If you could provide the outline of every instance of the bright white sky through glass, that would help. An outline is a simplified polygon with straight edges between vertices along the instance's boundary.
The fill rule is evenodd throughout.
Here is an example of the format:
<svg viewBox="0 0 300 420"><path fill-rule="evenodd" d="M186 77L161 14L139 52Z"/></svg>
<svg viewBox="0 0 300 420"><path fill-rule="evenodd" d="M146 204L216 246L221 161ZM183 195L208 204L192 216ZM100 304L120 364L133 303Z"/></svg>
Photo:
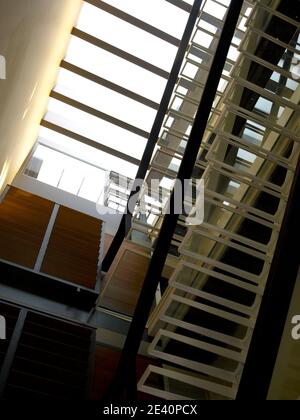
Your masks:
<svg viewBox="0 0 300 420"><path fill-rule="evenodd" d="M47 128L41 126L40 131L40 136L42 143L48 146L64 152L78 159L81 159L86 162L99 167L104 170L108 171L112 170L133 179L137 170L137 166L133 164L99 150L63 135Z"/></svg>
<svg viewBox="0 0 300 420"><path fill-rule="evenodd" d="M41 126L40 135L41 142L58 150L56 151L40 146L35 153L44 161L38 178L52 185L59 183L59 187L74 194L78 194L94 201L99 191L99 183L104 187L104 178L97 173L102 170L113 171L134 179L137 170L137 166L50 130ZM170 73L178 48L84 1L76 27L83 31ZM69 46L65 57L66 61L140 95L159 103L161 99L167 80L155 74L76 37L71 35ZM145 131L150 132L156 114L155 110L116 92L66 70L61 68L54 90L66 96ZM45 120L106 146L138 159L142 156L147 139L50 97ZM106 0L107 3L179 39L182 37L188 17L188 13L164 0ZM221 5L209 0L205 3L206 11L222 20L227 9ZM209 48L211 37L203 32L202 42ZM219 0L223 5L228 5L231 0ZM58 151L74 156L77 160L62 154ZM185 0L188 4L193 4L193 0ZM88 167L89 162L98 167Z"/></svg>
<svg viewBox="0 0 300 420"><path fill-rule="evenodd" d="M146 131L150 131L156 114L155 110L116 92L64 69L61 69L59 75L55 91L59 92L69 97L103 112Z"/></svg>
<svg viewBox="0 0 300 420"><path fill-rule="evenodd" d="M171 35L180 39L182 37L188 17L188 13L181 10L164 0L106 0L105 2L149 24L170 34ZM193 0L190 2L193 3Z"/></svg>
<svg viewBox="0 0 300 420"><path fill-rule="evenodd" d="M177 47L154 36L98 8L87 3L84 3L77 24L77 28L86 32L110 44L119 48L167 71L170 71L172 65L177 51ZM159 11L153 7L157 14Z"/></svg>
<svg viewBox="0 0 300 420"><path fill-rule="evenodd" d="M33 156L43 162L38 175L38 180L59 188L63 190L86 199L97 202L101 196L102 191L105 180L105 171L70 157L64 154L55 151L41 145L39 145Z"/></svg>
<svg viewBox="0 0 300 420"><path fill-rule="evenodd" d="M170 71L177 51L176 47L88 3L84 3L76 27L118 48L136 56L168 72ZM66 61L158 103L161 99L167 80L155 74L72 35L65 58ZM64 69L60 69L59 75L54 90L68 97L143 130L147 132L151 130L156 114L155 110L129 98ZM141 159L147 139L50 97L45 120L135 158ZM107 3L128 13L178 38L182 36L189 14L163 0L108 0ZM42 143L75 157L94 164L108 171L115 171L130 178L134 178L137 170L137 166L86 145L41 126L40 135ZM61 171L56 164L68 163L59 187L74 194L81 178L80 170L84 169L78 162L46 148L39 148L36 153L43 153L43 165L38 179L55 185ZM72 177L72 168L77 171Z"/></svg>
<svg viewBox="0 0 300 420"><path fill-rule="evenodd" d="M83 136L114 149L118 150L130 156L140 158L146 144L146 139L119 127L61 102L55 99L51 98L48 107L49 112L46 115L45 119L69 130L77 133Z"/></svg>
<svg viewBox="0 0 300 420"><path fill-rule="evenodd" d="M72 36L68 49L65 60L81 68L97 75L152 100L160 102L166 82L166 79L125 60L117 56L80 39Z"/></svg>

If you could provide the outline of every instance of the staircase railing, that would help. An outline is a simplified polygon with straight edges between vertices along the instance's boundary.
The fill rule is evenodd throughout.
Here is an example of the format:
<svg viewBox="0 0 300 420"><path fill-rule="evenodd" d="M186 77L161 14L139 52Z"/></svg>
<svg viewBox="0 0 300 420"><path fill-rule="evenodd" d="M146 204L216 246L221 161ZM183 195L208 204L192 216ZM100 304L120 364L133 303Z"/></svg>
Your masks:
<svg viewBox="0 0 300 420"><path fill-rule="evenodd" d="M282 49L281 41L272 37L272 45L265 41L264 32L259 29L264 21L266 34L271 34L280 24L285 37L293 38L295 32L299 38L300 23L258 2L251 18L251 24L241 46L241 54L232 73L232 82L225 96L224 107L213 130L214 141L207 155L208 165L204 174L206 219L202 225L190 227L179 249L181 256L179 265L170 280L169 285L148 323L148 334L155 337L149 347L149 354L159 359L161 367L150 365L139 382L138 390L169 399L232 399L236 398L261 303L274 261L275 252L299 157L299 101L300 91L298 81L294 79L291 70L292 62L285 49L296 55L300 52L287 42ZM268 53L272 47L272 54L264 58L261 42Z"/></svg>
<svg viewBox="0 0 300 420"><path fill-rule="evenodd" d="M171 213L165 216L153 253L149 268L144 283L123 350L115 378L106 396L108 398L118 398L125 392L129 396L134 396L135 386L135 360L144 331L150 312L163 267L168 254L168 250L171 243L173 234L178 220L178 214ZM230 4L222 32L212 61L211 70L208 75L200 103L180 167L177 178L180 182L191 178L199 149L211 111L227 56L243 4L243 0L233 0ZM174 203L174 191L171 195L171 203Z"/></svg>

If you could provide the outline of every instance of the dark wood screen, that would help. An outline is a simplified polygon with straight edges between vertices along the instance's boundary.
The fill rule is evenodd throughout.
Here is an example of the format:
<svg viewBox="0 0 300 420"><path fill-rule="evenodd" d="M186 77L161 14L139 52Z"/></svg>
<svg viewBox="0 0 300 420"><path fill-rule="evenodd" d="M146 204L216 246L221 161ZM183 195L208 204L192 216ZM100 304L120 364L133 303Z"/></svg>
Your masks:
<svg viewBox="0 0 300 420"><path fill-rule="evenodd" d="M0 258L29 268L34 268L35 263L43 240L54 205L54 203L21 190L11 187L0 206Z"/></svg>
<svg viewBox="0 0 300 420"><path fill-rule="evenodd" d="M96 279L101 229L101 221L94 218L65 207L60 207L49 242L41 271L50 275L64 279L90 288L94 288Z"/></svg>

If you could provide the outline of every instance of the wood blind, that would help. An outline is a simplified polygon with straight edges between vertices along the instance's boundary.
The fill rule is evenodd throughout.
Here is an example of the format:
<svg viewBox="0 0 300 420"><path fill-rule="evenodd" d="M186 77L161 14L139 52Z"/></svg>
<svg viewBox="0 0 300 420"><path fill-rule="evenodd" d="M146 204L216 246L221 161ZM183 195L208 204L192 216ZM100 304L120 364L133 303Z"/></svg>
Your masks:
<svg viewBox="0 0 300 420"><path fill-rule="evenodd" d="M54 226L47 249L41 271L50 275L64 279L73 283L79 284L89 288L94 288L96 279L101 229L101 221L94 218L65 207L60 207Z"/></svg>
<svg viewBox="0 0 300 420"><path fill-rule="evenodd" d="M0 258L32 269L34 266L43 240L54 205L54 203L16 188L11 187L0 206Z"/></svg>

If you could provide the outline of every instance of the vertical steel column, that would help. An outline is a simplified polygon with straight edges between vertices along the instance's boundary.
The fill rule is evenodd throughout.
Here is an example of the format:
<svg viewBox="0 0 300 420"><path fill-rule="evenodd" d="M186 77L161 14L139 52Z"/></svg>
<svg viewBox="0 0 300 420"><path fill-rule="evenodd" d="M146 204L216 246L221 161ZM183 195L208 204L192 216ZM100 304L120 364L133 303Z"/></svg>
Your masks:
<svg viewBox="0 0 300 420"><path fill-rule="evenodd" d="M159 108L144 152L139 166L135 181L129 199L139 191L138 180L144 180L150 163L151 159L168 107L185 55L198 16L201 8L202 0L195 0L175 59ZM118 230L102 262L102 270L106 272L108 271L123 241L130 229L131 225L132 215L127 207L126 213L122 217Z"/></svg>
<svg viewBox="0 0 300 420"><path fill-rule="evenodd" d="M161 229L144 282L122 353L115 377L105 397L107 399L118 399L125 390L132 388L132 384L130 384L130 373L135 365L136 358L153 302L158 284L160 280L162 271L166 260L171 242L177 223L179 215L171 212L165 216ZM224 26L207 81L191 132L184 156L178 174L177 179L182 182L186 179L190 179L195 165L198 153L207 124L222 73L241 10L243 4L243 0L232 0L226 19ZM174 209L174 190L171 195L171 202L170 209Z"/></svg>
<svg viewBox="0 0 300 420"><path fill-rule="evenodd" d="M87 381L85 391L85 399L90 401L91 397L93 384L93 379L94 375L95 367L96 345L96 329L92 331L91 330L90 343L89 353L88 370Z"/></svg>

